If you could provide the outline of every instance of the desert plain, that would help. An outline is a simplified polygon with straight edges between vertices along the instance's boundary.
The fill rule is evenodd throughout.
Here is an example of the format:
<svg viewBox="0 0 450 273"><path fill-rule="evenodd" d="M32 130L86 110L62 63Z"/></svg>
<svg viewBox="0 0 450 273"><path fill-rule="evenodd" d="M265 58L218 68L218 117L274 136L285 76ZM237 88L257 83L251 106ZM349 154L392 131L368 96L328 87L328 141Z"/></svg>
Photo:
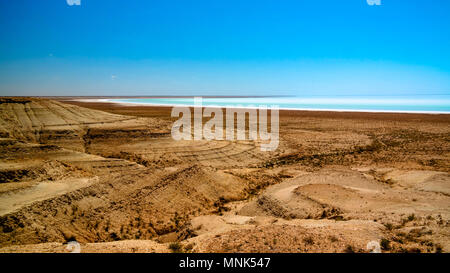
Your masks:
<svg viewBox="0 0 450 273"><path fill-rule="evenodd" d="M312 111L280 111L280 141L277 151L261 152L258 141L196 140L175 141L171 136L172 119L170 107L135 106L64 97L44 98L2 97L0 101L0 252L68 252L67 243L76 240L84 252L371 252L370 241L378 244L383 252L450 252L450 114L371 113Z"/></svg>

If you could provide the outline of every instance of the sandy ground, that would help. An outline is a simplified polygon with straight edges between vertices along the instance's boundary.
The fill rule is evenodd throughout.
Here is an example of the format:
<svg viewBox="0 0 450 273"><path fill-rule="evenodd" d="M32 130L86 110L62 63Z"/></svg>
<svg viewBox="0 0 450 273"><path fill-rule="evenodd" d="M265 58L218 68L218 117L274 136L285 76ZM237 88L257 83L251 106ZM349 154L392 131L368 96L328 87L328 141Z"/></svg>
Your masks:
<svg viewBox="0 0 450 273"><path fill-rule="evenodd" d="M24 206L29 205L37 201L45 200L57 196L62 195L69 192L74 191L81 188L89 186L91 183L89 179L85 178L80 178L78 179L70 179L57 181L47 182L41 182L22 190L18 191L10 191L1 195L0 196L0 215L5 215L13 212L19 209Z"/></svg>
<svg viewBox="0 0 450 273"><path fill-rule="evenodd" d="M77 240L81 245L81 252L368 252L367 244L374 241L385 252L450 252L450 116L434 114L364 113L289 111L280 111L280 145L275 152L261 152L258 141L174 141L170 134L172 123L170 108L122 105L98 102L28 98L0 98L0 252L67 252L67 242Z"/></svg>

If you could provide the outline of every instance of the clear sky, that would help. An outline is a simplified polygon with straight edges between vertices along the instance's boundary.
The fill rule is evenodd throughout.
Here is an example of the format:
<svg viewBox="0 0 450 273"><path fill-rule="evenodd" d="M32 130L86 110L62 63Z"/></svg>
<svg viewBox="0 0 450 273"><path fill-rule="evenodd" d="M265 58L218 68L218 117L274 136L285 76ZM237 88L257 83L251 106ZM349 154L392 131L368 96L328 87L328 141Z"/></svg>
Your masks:
<svg viewBox="0 0 450 273"><path fill-rule="evenodd" d="M0 0L0 95L278 95L324 95L329 96L352 95L450 95L450 0L381 0L381 6L369 6L365 0L256 0L161 0L157 1L141 0L81 0L81 5L68 5L66 0Z"/></svg>

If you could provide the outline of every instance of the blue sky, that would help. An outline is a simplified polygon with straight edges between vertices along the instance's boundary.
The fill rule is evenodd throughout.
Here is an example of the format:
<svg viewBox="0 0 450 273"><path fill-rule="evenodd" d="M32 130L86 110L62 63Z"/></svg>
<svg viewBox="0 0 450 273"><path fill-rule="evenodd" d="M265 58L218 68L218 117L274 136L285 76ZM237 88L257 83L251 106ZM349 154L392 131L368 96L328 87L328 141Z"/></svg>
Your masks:
<svg viewBox="0 0 450 273"><path fill-rule="evenodd" d="M163 0L157 1L81 0L81 6L69 6L65 0L0 0L0 95L247 95L297 95L302 96L321 95L330 96L353 95L450 95L450 0L381 0L381 6L369 6L365 0L295 0L291 1L209 0Z"/></svg>

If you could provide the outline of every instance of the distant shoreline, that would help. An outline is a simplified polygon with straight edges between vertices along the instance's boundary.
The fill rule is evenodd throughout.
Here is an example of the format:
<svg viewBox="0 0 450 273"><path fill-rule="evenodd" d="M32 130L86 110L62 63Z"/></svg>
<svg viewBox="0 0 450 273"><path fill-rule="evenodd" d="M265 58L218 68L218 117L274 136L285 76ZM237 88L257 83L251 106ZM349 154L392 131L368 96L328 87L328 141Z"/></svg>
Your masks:
<svg viewBox="0 0 450 273"><path fill-rule="evenodd" d="M128 97L54 97L48 97L63 101L65 100L70 101L98 103L109 103L126 106L166 107L172 107L176 106L185 107L195 107L194 105L170 104L158 103L158 104L139 102L131 102L115 101L118 99L124 99L128 98L139 99L152 98L156 99L167 98L192 98L195 96L164 96L152 97L148 96L144 97L133 97ZM280 107L279 111L297 111L320 112L339 112L362 113L370 113L415 114L426 114L437 115L441 114L448 115L450 112L440 111L419 111L397 110L384 110L362 109L355 109L313 108L298 108ZM202 98L259 98L282 97L284 96L211 96L209 97L205 96ZM232 106L229 108L254 109L258 109L258 107ZM215 107L208 105L203 105L203 107ZM220 108L224 108L226 106L219 106ZM283 97L289 97L288 95Z"/></svg>

